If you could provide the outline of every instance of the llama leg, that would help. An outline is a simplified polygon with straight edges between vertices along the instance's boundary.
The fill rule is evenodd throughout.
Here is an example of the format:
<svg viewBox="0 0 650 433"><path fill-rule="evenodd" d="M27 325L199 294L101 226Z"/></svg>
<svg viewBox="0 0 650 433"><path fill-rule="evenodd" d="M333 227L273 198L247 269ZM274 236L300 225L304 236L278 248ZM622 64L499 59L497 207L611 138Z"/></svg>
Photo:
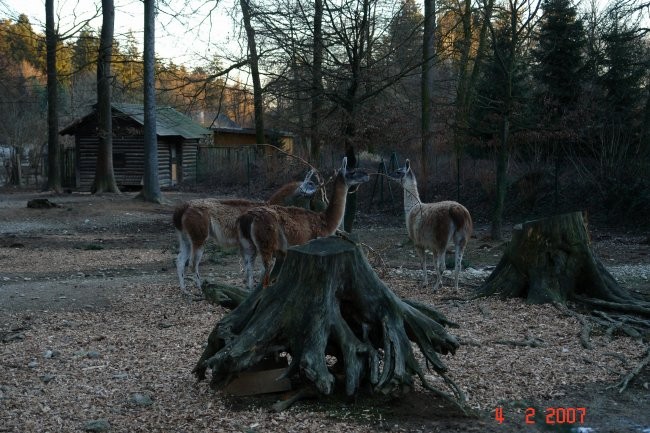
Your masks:
<svg viewBox="0 0 650 433"><path fill-rule="evenodd" d="M240 237L240 252L243 262L245 277L245 282L246 286L249 290L253 290L254 280L254 265L257 254L257 251L254 245L250 242Z"/></svg>
<svg viewBox="0 0 650 433"><path fill-rule="evenodd" d="M423 284L422 282L423 287L426 287L428 283L427 273L426 262L426 256L425 249L422 247L416 247L416 251L418 256L419 256L423 272Z"/></svg>
<svg viewBox="0 0 650 433"><path fill-rule="evenodd" d="M179 252L176 259L176 265L180 288L182 292L187 293L185 282L185 269L190 255L190 251L191 247L189 242L184 235L180 232L178 232L179 246Z"/></svg>
<svg viewBox="0 0 650 433"><path fill-rule="evenodd" d="M200 246L194 246L193 250L193 254L192 261L194 269L194 280L197 287L200 292L201 290L201 284L202 284L199 271L199 267L202 257L204 250L204 245Z"/></svg>
<svg viewBox="0 0 650 433"><path fill-rule="evenodd" d="M268 269L268 273L269 277L268 283L270 283L270 276L273 275L276 279L282 267L285 260L289 243L283 230L279 230L277 235L279 246L277 251L275 251L273 261Z"/></svg>
<svg viewBox="0 0 650 433"><path fill-rule="evenodd" d="M263 268L261 280L262 282L262 287L265 288L269 286L270 282L270 274L274 264L274 260L273 256L262 256Z"/></svg>
<svg viewBox="0 0 650 433"><path fill-rule="evenodd" d="M434 265L436 281L433 287L433 291L435 291L440 287L442 283L442 279L441 262L445 263L444 262L444 253L442 254L437 254L437 256L434 252Z"/></svg>
<svg viewBox="0 0 650 433"><path fill-rule="evenodd" d="M462 265L462 261L463 251L459 246L456 246L455 253L454 279L455 290L458 291L459 277L460 270Z"/></svg>

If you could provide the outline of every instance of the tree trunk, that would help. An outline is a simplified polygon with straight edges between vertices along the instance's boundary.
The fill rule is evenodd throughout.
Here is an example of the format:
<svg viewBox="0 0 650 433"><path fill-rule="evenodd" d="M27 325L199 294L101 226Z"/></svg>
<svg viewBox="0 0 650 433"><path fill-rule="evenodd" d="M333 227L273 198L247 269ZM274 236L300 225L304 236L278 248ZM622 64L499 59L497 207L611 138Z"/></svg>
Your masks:
<svg viewBox="0 0 650 433"><path fill-rule="evenodd" d="M56 56L58 37L55 29L54 12L54 0L45 0L46 16L46 53L47 75L47 106L48 154L48 176L47 187L52 190L58 193L62 191L61 160L61 152L58 137L58 83L56 65Z"/></svg>
<svg viewBox="0 0 650 433"><path fill-rule="evenodd" d="M634 304L637 300L621 287L595 256L591 248L589 235L581 212L574 212L523 223L515 226L510 244L496 268L479 289L479 295L486 296L497 294L503 297L523 297L530 303L565 302L569 300L582 300L589 298L621 304Z"/></svg>
<svg viewBox="0 0 650 433"><path fill-rule="evenodd" d="M405 392L412 388L414 375L418 376L426 388L457 403L463 402L462 394L456 385L445 376L446 368L437 354L454 353L459 345L455 338L447 333L444 326L455 325L430 307L400 300L374 273L358 245L348 240L334 236L314 240L304 245L290 248L276 282L263 290L260 285L234 310L217 324L209 337L207 346L193 371L199 379L204 379L208 367L212 370L212 384L219 387L225 385L234 374L252 368L270 354L288 352L291 362L284 376L291 377L298 374L316 387L320 393L328 395L334 391L337 378L343 380L347 395L356 394L361 384L367 383L380 392ZM442 377L453 392L453 397L434 389L425 381L424 372L414 356L411 342L415 342L433 370ZM335 356L336 363L328 366L326 355ZM344 372L344 377L334 376L333 371Z"/></svg>
<svg viewBox="0 0 650 433"><path fill-rule="evenodd" d="M144 46L143 51L144 73L144 141L145 159L143 187L140 197L146 201L160 203L164 201L161 193L158 169L158 153L156 123L155 75L155 0L144 0Z"/></svg>
<svg viewBox="0 0 650 433"><path fill-rule="evenodd" d="M263 103L262 89L261 84L258 65L259 61L258 56L255 37L255 31L252 25L252 21L251 10L249 0L240 0L240 4L242 11L243 23L247 34L248 56L253 84L254 111L255 117L254 121L255 125L256 139L256 144L262 144L266 141L264 136Z"/></svg>
<svg viewBox="0 0 650 433"><path fill-rule="evenodd" d="M110 192L115 193L119 192L114 175L113 164L113 146L111 95L111 63L113 47L114 27L114 21L115 13L113 0L102 0L102 24L98 57L97 62L97 96L98 118L98 151L94 181L91 189L92 193Z"/></svg>
<svg viewBox="0 0 650 433"><path fill-rule="evenodd" d="M427 201L428 195L427 181L429 172L428 161L428 155L432 154L434 149L433 112L434 72L434 68L436 57L435 44L436 22L436 0L424 0L424 7L423 57L421 81L421 123L422 127L421 148L421 160L422 172L420 176L423 180L420 186L420 194L423 201Z"/></svg>
<svg viewBox="0 0 650 433"><path fill-rule="evenodd" d="M322 32L323 10L323 0L315 0L314 6L313 63L312 69L311 108L311 138L310 159L313 165L318 165L320 160L321 144L320 127L323 102L322 70L323 54L323 37Z"/></svg>
<svg viewBox="0 0 650 433"><path fill-rule="evenodd" d="M491 237L495 240L502 240L502 225L504 204L508 185L507 178L507 168L509 133L509 116L505 115L502 121L502 128L499 146L497 150L496 161L496 176L495 199L492 213L491 230Z"/></svg>

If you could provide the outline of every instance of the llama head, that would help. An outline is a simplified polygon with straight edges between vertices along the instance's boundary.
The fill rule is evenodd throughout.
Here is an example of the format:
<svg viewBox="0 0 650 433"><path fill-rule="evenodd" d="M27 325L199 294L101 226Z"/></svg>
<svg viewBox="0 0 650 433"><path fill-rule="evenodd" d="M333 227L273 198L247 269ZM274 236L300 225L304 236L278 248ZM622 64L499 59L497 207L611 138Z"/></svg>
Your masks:
<svg viewBox="0 0 650 433"><path fill-rule="evenodd" d="M410 165L410 161L406 158L405 166L397 169L397 170L390 174L390 178L398 182L402 185L409 184L416 184L415 175Z"/></svg>
<svg viewBox="0 0 650 433"><path fill-rule="evenodd" d="M312 168L308 173L303 181L298 188L297 192L300 197L305 198L312 198L318 189L318 185L310 179L315 175L315 169Z"/></svg>
<svg viewBox="0 0 650 433"><path fill-rule="evenodd" d="M337 176L341 176L344 181L347 188L364 183L369 181L369 176L367 172L363 170L357 169L347 169L347 157L344 157L342 161L342 165L338 172Z"/></svg>

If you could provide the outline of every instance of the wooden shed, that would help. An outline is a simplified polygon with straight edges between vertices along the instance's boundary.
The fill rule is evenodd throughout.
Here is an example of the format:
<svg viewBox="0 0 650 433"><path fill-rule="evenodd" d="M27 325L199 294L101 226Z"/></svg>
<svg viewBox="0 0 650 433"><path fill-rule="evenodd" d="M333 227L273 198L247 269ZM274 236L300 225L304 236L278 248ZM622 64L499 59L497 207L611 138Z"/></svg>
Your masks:
<svg viewBox="0 0 650 433"><path fill-rule="evenodd" d="M156 107L156 125L160 187L174 186L182 182L192 182L196 180L196 164L199 143L209 139L212 132L171 107ZM142 105L134 104L113 103L112 107L113 119L113 165L116 181L119 187L141 187L144 173L144 109ZM89 190L94 180L99 140L97 134L97 109L60 131L60 135L73 135L75 139L75 185L69 186L83 190Z"/></svg>
<svg viewBox="0 0 650 433"><path fill-rule="evenodd" d="M213 144L216 146L230 146L234 147L252 145L256 144L256 133L254 128L243 128L223 114L220 114L210 128L213 132ZM270 129L265 129L265 133L266 143L274 145L289 153L293 153L294 142L294 138L293 134L287 132Z"/></svg>

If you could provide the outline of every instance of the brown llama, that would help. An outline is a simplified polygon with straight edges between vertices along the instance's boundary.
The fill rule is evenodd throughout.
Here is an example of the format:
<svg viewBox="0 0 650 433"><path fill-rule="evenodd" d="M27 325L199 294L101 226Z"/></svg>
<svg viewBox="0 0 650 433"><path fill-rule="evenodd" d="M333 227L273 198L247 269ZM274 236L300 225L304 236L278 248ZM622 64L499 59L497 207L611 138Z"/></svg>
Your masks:
<svg viewBox="0 0 650 433"><path fill-rule="evenodd" d="M343 220L347 195L350 187L369 181L369 175L361 170L347 170L347 158L343 158L342 165L335 177L333 189L327 209L322 213L294 207L264 206L251 209L241 215L238 220L240 251L244 265L247 287L253 289L253 269L256 256L260 254L263 265L262 284L265 288L269 283L273 261L279 254L285 256L288 246L303 244L314 238L329 236L335 233Z"/></svg>
<svg viewBox="0 0 650 433"><path fill-rule="evenodd" d="M309 201L318 188L311 179L314 174L312 169L303 181L290 182L283 186L271 196L268 202L256 201L241 199L216 199L212 198L191 200L178 206L173 213L173 221L179 241L179 251L176 261L176 266L180 287L183 292L188 294L185 283L185 267L192 264L194 273L194 280L199 291L201 286L201 279L199 271L199 265L208 239L212 237L217 245L224 247L238 245L238 240L236 220L242 213L252 208L266 204L280 205L284 206L288 203L297 203L301 205L309 205Z"/></svg>

